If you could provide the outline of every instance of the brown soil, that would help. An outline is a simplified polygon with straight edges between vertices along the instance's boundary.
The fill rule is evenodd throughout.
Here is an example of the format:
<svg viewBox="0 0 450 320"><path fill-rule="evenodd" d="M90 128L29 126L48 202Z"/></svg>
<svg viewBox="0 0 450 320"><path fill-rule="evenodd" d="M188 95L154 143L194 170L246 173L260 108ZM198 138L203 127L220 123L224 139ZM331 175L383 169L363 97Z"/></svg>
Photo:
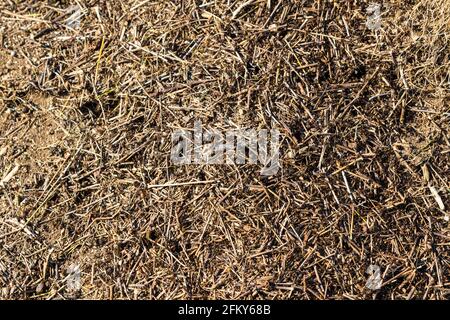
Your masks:
<svg viewBox="0 0 450 320"><path fill-rule="evenodd" d="M101 1L78 0L83 14L79 28L67 26L67 8L76 1L33 1L5 0L0 3L0 182L0 299L201 299L450 299L450 105L450 0L392 1L382 7L382 30L370 30L366 25L368 1L285 1L257 0L237 11L243 1ZM273 177L261 177L258 165L174 165L170 159L172 131L182 128L192 129L195 120L219 129L277 127L282 133L281 170ZM383 285L378 291L366 288L367 270L373 264L380 268ZM68 267L77 264L81 271L81 289L73 290L67 286Z"/></svg>

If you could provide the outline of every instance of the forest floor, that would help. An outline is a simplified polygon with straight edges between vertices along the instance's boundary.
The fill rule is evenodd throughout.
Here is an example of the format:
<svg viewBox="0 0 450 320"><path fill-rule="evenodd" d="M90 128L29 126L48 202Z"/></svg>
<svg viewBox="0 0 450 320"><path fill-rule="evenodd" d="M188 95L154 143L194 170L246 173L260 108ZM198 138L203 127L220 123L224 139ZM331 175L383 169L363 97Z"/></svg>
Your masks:
<svg viewBox="0 0 450 320"><path fill-rule="evenodd" d="M450 299L450 0L385 1L377 7L366 1L281 1L119 0L37 1L5 0L0 2L0 299ZM175 164L171 161L172 133L180 129L192 130L195 121L222 131L241 128L274 129L281 131L280 170L272 176L262 176L258 164Z"/></svg>

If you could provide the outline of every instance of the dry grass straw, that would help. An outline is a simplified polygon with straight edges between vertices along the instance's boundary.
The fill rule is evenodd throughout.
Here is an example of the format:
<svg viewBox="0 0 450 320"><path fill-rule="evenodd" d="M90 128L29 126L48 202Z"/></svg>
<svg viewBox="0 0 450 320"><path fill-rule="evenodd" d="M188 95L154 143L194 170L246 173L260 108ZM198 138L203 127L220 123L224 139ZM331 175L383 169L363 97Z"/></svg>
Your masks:
<svg viewBox="0 0 450 320"><path fill-rule="evenodd" d="M0 5L0 216L0 296L6 299L66 299L70 298L131 299L223 298L228 299L448 299L450 286L450 232L448 221L450 195L449 88L449 1L392 1L383 8L382 29L376 32L366 27L368 1L119 1L4 1ZM170 134L178 128L192 129L195 119L221 130L237 128L270 128L273 123L283 134L280 172L274 177L260 177L258 165L174 166L170 161ZM365 287L369 265L381 267L383 287L375 292ZM81 290L73 290L67 286L67 269L75 263L81 270ZM67 23L69 5L80 5L80 27Z"/></svg>

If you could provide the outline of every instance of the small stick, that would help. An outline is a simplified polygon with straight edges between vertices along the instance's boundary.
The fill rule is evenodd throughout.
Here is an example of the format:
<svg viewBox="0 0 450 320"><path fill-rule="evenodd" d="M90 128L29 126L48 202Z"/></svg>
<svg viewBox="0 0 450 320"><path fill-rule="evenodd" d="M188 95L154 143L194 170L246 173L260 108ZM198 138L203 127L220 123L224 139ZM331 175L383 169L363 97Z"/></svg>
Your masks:
<svg viewBox="0 0 450 320"><path fill-rule="evenodd" d="M234 11L232 15L232 19L235 19L243 9L250 5L254 2L256 1L254 0L249 0L247 1L240 6Z"/></svg>
<svg viewBox="0 0 450 320"><path fill-rule="evenodd" d="M18 171L20 167L21 166L17 165L0 181L0 187L4 187L4 185L10 181Z"/></svg>
<svg viewBox="0 0 450 320"><path fill-rule="evenodd" d="M436 201L438 205L441 210L445 210L445 207L441 197L440 196L437 190L434 186L428 185L429 189Z"/></svg>
<svg viewBox="0 0 450 320"><path fill-rule="evenodd" d="M162 184L148 185L147 188L155 188L170 187L185 186L192 185L207 184L216 182L216 180L209 180L205 181L190 182L178 183L172 183Z"/></svg>

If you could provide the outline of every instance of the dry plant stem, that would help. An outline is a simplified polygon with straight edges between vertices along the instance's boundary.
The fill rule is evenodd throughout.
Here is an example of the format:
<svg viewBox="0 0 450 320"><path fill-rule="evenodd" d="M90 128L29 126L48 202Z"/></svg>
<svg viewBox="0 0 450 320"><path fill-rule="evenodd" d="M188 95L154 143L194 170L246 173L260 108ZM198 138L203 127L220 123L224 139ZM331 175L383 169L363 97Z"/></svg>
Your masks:
<svg viewBox="0 0 450 320"><path fill-rule="evenodd" d="M83 0L71 1L20 1L0 1L0 299L425 299L448 300L450 296L450 72L450 1L442 0L386 1L381 5L380 29L370 27L369 1L258 0L212 1ZM261 164L196 164L176 165L171 161L172 133L178 129L193 133L195 121L223 133L240 129L276 129L281 132L280 169L274 176L261 176ZM371 276L381 288L366 286Z"/></svg>

